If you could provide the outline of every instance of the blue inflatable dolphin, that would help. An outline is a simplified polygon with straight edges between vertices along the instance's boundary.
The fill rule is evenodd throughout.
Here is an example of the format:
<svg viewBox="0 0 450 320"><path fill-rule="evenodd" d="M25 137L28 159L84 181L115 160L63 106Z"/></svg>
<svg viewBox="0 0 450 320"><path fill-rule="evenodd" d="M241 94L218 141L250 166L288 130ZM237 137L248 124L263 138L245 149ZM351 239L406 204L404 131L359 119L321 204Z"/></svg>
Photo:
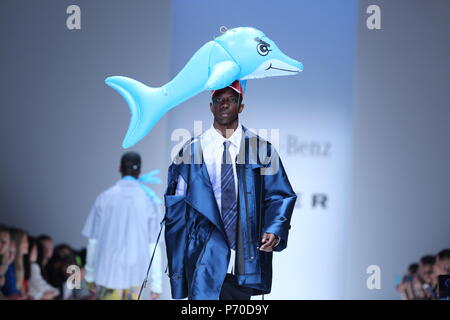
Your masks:
<svg viewBox="0 0 450 320"><path fill-rule="evenodd" d="M246 80L275 76L294 75L303 70L303 64L287 56L278 48L274 42L265 36L263 32L251 27L237 27L239 28L228 29L224 34L205 44L195 53L176 77L166 84L158 88L149 87L131 78L120 76L114 76L106 78L106 84L118 91L127 102L131 113L129 128L122 144L123 148L129 148L145 137L161 117L172 108L205 90L217 90L227 86L235 80L240 80L245 90Z"/></svg>

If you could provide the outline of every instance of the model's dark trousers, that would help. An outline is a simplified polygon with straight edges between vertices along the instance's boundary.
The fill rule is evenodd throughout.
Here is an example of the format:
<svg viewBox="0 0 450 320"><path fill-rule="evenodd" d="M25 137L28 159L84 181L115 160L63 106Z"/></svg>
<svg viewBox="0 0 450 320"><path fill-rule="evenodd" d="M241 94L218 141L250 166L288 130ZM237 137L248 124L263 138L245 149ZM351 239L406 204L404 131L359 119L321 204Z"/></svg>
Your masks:
<svg viewBox="0 0 450 320"><path fill-rule="evenodd" d="M252 289L244 287L238 285L237 282L236 276L230 274L226 274L225 280L221 289L220 300L250 300L252 291Z"/></svg>

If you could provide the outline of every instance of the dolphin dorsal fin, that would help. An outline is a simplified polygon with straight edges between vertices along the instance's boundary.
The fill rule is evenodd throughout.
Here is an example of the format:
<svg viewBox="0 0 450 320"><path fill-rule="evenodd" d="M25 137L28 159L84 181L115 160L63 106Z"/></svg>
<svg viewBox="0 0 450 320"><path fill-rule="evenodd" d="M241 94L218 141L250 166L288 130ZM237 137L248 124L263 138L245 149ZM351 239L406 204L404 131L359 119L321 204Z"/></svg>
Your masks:
<svg viewBox="0 0 450 320"><path fill-rule="evenodd" d="M233 61L227 60L216 64L213 68L205 85L205 90L217 90L223 88L227 86L235 80L239 73L240 69L238 65Z"/></svg>

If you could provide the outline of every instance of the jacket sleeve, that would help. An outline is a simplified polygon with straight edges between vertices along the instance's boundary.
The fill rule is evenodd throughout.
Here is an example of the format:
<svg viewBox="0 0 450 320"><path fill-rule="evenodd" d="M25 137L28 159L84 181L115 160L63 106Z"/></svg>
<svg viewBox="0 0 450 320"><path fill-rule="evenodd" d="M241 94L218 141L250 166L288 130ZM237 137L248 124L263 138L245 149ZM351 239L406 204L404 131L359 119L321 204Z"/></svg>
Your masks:
<svg viewBox="0 0 450 320"><path fill-rule="evenodd" d="M279 243L273 250L278 252L284 250L287 246L291 218L297 197L291 186L280 158L276 150L272 147L270 164L268 168L262 168L261 175L263 182L263 195L264 221L264 225L263 232L275 234L280 239Z"/></svg>
<svg viewBox="0 0 450 320"><path fill-rule="evenodd" d="M165 240L171 289L172 299L182 299L188 297L188 290L186 278L184 259L185 250L187 238L186 231L186 211L185 194L176 194L177 182L181 177L176 169L174 163L169 167L168 182L168 186L164 196L165 200Z"/></svg>

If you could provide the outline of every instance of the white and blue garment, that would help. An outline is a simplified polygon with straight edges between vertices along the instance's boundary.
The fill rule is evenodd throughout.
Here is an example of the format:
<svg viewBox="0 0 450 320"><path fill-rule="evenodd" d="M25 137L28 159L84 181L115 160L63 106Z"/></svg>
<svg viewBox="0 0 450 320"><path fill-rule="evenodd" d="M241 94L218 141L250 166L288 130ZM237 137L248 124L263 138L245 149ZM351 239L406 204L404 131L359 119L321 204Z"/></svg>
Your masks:
<svg viewBox="0 0 450 320"><path fill-rule="evenodd" d="M126 176L121 179L113 186L100 194L97 198L86 221L82 234L89 239L86 268L86 280L111 289L127 289L131 287L141 286L142 282L146 276L147 268L156 243L160 223L162 216L161 201L151 189L146 186L141 182L154 183L160 183L160 179L153 176L160 171L153 171L139 180L130 176ZM150 273L150 291L157 293L162 293L162 266L160 245L158 245Z"/></svg>

